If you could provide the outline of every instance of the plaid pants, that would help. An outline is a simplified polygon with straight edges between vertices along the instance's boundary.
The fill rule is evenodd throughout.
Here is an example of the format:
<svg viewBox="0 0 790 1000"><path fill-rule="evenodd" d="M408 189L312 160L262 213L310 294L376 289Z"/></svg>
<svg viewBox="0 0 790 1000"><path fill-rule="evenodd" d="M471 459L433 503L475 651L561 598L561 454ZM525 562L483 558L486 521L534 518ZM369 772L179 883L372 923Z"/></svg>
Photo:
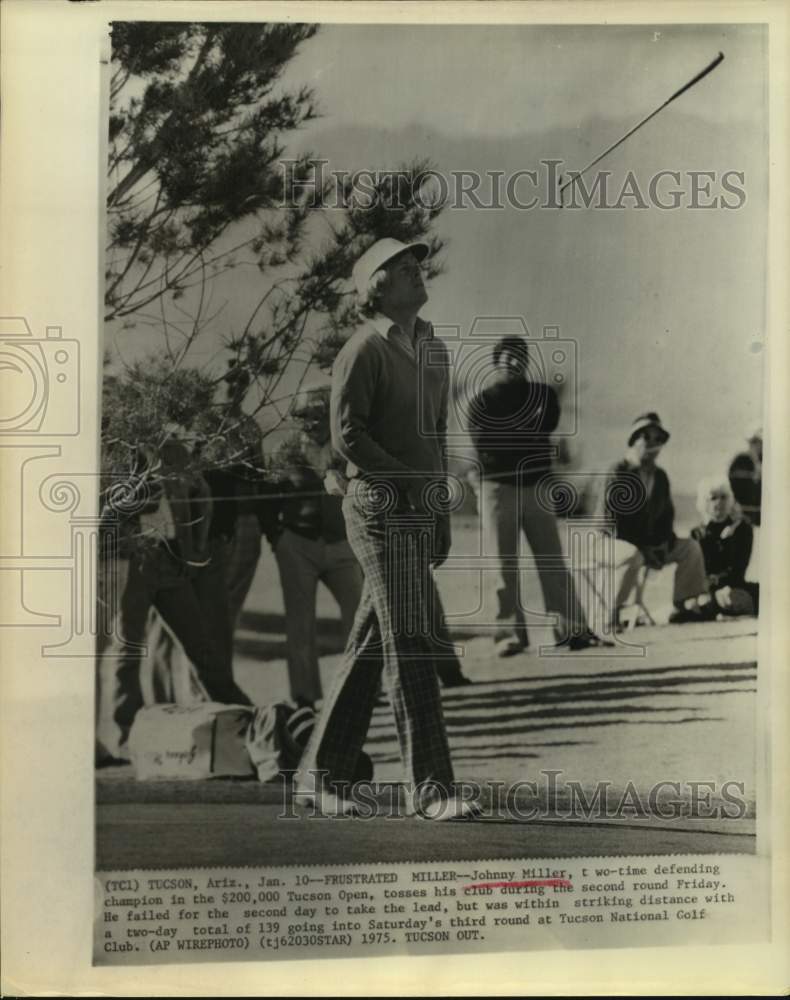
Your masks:
<svg viewBox="0 0 790 1000"><path fill-rule="evenodd" d="M328 772L328 783L352 782L358 759L368 731L382 675L394 715L405 776L415 787L428 782L449 790L454 779L432 651L429 616L426 609L433 530L432 518L399 508L386 513L379 512L358 493L350 493L342 502L348 539L364 573L363 593L342 663L301 762L296 784L306 790L314 789L314 772Z"/></svg>

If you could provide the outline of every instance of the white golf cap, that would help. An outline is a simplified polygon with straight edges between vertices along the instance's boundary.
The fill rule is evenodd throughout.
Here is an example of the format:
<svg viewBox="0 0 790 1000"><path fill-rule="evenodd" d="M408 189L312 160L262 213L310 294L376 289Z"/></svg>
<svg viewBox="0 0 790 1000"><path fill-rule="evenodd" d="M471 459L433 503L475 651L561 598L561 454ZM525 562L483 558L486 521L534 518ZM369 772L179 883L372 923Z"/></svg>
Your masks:
<svg viewBox="0 0 790 1000"><path fill-rule="evenodd" d="M393 238L383 238L374 243L369 249L362 254L353 267L352 275L357 292L362 296L367 292L370 280L374 274L391 259L407 250L411 250L419 261L423 261L430 251L429 245L419 241L407 244Z"/></svg>

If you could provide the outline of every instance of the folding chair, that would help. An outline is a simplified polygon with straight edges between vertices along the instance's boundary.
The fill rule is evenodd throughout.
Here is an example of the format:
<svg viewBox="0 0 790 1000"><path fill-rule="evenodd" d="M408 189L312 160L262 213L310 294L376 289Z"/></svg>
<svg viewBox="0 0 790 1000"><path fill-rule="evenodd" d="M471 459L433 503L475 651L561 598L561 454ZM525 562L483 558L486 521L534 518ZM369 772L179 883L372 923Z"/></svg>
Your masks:
<svg viewBox="0 0 790 1000"><path fill-rule="evenodd" d="M601 570L598 565L577 567L604 614L604 620L610 621L616 617L616 627L617 631L624 623L629 631L639 624L655 625L656 623L645 602L644 592L650 572L650 568L644 565L640 570L633 590L633 600L613 610L596 582L596 574ZM594 617L590 612L590 619Z"/></svg>
<svg viewBox="0 0 790 1000"><path fill-rule="evenodd" d="M629 632L639 624L656 625L655 621L644 601L644 592L650 571L650 567L646 565L640 569L634 589L634 598L631 603L623 605L616 611L619 621L626 620Z"/></svg>

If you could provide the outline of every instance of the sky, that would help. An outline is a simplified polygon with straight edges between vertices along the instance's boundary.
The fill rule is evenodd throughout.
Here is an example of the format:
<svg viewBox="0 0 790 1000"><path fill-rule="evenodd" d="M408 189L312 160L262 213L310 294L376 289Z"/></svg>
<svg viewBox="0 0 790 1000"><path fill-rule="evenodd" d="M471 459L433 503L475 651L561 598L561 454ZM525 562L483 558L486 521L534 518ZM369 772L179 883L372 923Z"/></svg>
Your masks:
<svg viewBox="0 0 790 1000"><path fill-rule="evenodd" d="M701 475L716 473L761 420L762 350L765 328L766 219L767 215L766 37L762 26L415 26L327 25L301 49L284 74L283 87L314 86L323 115L290 139L288 156L307 149L330 161L329 169L393 169L415 157L428 157L445 178L457 170L500 171L538 170L543 181L542 160L562 160L563 169L579 169L689 80L722 50L726 59L713 73L665 109L600 165L610 171L610 201L614 202L630 170L644 198L657 170L679 171L686 204L690 196L689 171L715 171L712 194L722 194L720 177L729 170L743 173L744 204L735 209L637 209L629 198L621 209L446 209L435 228L445 242L444 273L432 283L424 314L462 351L486 350L474 335L476 317L524 318L539 356L551 357L540 343L543 327L555 327L577 364L567 374L566 402L576 397L575 423L567 416L573 449L586 466L602 467L621 456L630 421L645 410L656 409L673 435L664 453L664 467L690 492ZM199 357L215 358L221 330L242 326L260 290L249 271L239 271L215 291L226 306L215 328L203 334ZM135 330L117 334L114 341L127 358L145 341ZM519 191L525 200L533 194L528 181Z"/></svg>

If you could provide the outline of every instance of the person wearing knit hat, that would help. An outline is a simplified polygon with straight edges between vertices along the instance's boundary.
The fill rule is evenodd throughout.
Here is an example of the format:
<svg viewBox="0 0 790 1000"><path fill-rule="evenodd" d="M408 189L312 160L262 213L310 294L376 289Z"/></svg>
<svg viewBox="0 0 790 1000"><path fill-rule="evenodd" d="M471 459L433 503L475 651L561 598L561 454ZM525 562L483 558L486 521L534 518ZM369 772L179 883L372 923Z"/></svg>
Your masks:
<svg viewBox="0 0 790 1000"><path fill-rule="evenodd" d="M557 646L570 651L582 651L612 644L592 632L567 565L554 510L541 498L541 486L551 473L555 449L550 436L561 418L558 394L547 382L531 377L528 341L519 336L502 336L493 343L487 375L482 388L470 396L468 428L480 468L476 488L485 556L495 560L495 572L487 573L490 604L495 616L494 647L497 657L517 655L529 645L521 593L520 545L523 534L531 551L542 590L546 612L554 618Z"/></svg>
<svg viewBox="0 0 790 1000"><path fill-rule="evenodd" d="M669 564L675 564L673 599L675 609L668 620L672 623L703 620L697 599L707 591L703 554L697 540L677 537L674 530L674 512L669 479L665 471L655 462L670 436L656 411L648 411L634 419L627 437L628 450L625 458L611 467L600 498L599 513L613 523L615 536L612 563L606 566L615 573L612 627L618 628L619 609L627 603L643 566L657 571Z"/></svg>
<svg viewBox="0 0 790 1000"><path fill-rule="evenodd" d="M743 515L756 527L760 527L761 517L761 493L763 438L762 428L755 428L747 438L748 450L737 454L729 465L728 475L731 489Z"/></svg>

